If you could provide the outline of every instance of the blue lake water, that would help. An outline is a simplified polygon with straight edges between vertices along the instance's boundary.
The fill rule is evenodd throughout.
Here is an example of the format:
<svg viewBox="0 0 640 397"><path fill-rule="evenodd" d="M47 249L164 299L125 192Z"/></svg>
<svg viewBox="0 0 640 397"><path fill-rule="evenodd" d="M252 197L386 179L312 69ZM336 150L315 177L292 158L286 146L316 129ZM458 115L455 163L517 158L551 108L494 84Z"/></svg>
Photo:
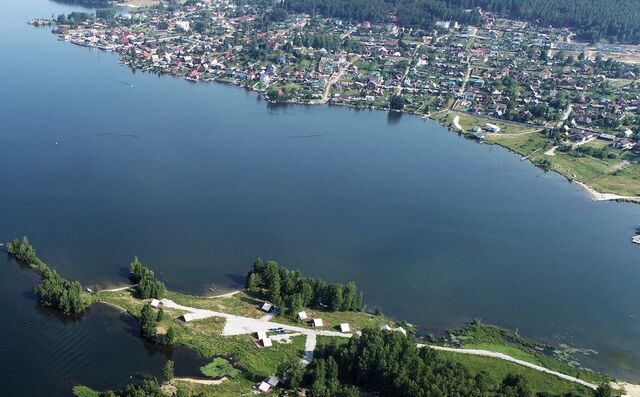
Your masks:
<svg viewBox="0 0 640 397"><path fill-rule="evenodd" d="M126 267L135 254L174 289L202 294L213 284L218 288L238 288L256 256L276 260L311 276L338 282L355 281L364 290L366 303L417 325L421 332L439 332L478 318L540 341L596 349L600 354L582 359L588 366L640 382L640 249L628 240L640 222L640 205L593 201L578 187L555 174L543 172L504 149L465 140L433 122L409 116L391 117L386 113L330 107L272 106L240 88L216 84L191 84L183 80L132 71L118 64L118 56L61 42L45 28L27 27L26 20L74 10L72 6L41 0L9 0L0 16L0 184L0 241L28 235L43 259L66 277L107 286L126 283ZM127 320L107 308L95 308L79 321L62 321L48 311L39 309L31 293L36 277L9 261L1 261L0 351L11 353L16 361L0 361L0 373L11 373L8 389L15 395L29 395L51 383L51 395L67 395L71 384L85 383L98 387L121 387L136 373L156 374L169 353L154 351L139 341ZM131 360L113 366L125 355Z"/></svg>

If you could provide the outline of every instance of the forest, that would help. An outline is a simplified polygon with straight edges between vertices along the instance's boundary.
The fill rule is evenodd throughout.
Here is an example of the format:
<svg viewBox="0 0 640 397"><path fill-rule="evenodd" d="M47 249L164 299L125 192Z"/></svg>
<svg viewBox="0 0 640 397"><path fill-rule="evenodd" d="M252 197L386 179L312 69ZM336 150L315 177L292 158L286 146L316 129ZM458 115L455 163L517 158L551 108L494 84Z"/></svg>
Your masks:
<svg viewBox="0 0 640 397"><path fill-rule="evenodd" d="M36 252L26 237L21 240L17 239L11 242L7 243L6 248L9 255L13 257L21 263L29 266L39 272L42 280L34 290L41 303L45 306L51 307L66 314L78 314L84 312L89 305L90 301L83 292L79 281L69 281L61 277L55 270L50 268L36 256Z"/></svg>
<svg viewBox="0 0 640 397"><path fill-rule="evenodd" d="M261 292L287 315L293 315L307 307L321 307L333 311L361 311L363 307L363 300L362 293L352 281L346 285L336 284L329 284L322 280L303 277L298 271L291 271L273 261L264 262L259 258L254 264L252 270L247 274L246 286L252 293Z"/></svg>
<svg viewBox="0 0 640 397"><path fill-rule="evenodd" d="M575 31L580 39L591 41L607 40L613 42L636 43L640 42L640 8L635 0L568 0L562 1L548 0L361 0L285 0L283 7L290 12L301 12L356 21L391 22L391 15L395 15L399 26L426 29L434 28L436 20L454 20L464 24L479 24L481 20L477 8L494 13L499 16L522 20L542 26L568 27Z"/></svg>
<svg viewBox="0 0 640 397"><path fill-rule="evenodd" d="M279 373L283 378L285 387L293 389L300 387L308 388L307 397L326 397L333 396L348 397L360 395L358 389L382 396L407 397L441 397L445 396L486 397L586 397L587 395L572 393L561 396L554 396L548 393L535 394L527 379L520 375L508 373L499 385L492 384L483 372L473 375L461 364L452 361L433 349L417 347L415 338L405 336L399 333L373 329L364 329L361 336L354 336L347 343L326 345L316 350L313 362L305 369L296 362L285 363L279 368ZM611 397L612 389L607 385L598 388L592 395L596 397Z"/></svg>
<svg viewBox="0 0 640 397"><path fill-rule="evenodd" d="M155 298L156 299L162 299L166 291L166 287L163 282L157 279L154 272L147 267L142 265L136 256L133 261L129 266L130 272L129 280L135 284L135 292L137 297L141 299Z"/></svg>

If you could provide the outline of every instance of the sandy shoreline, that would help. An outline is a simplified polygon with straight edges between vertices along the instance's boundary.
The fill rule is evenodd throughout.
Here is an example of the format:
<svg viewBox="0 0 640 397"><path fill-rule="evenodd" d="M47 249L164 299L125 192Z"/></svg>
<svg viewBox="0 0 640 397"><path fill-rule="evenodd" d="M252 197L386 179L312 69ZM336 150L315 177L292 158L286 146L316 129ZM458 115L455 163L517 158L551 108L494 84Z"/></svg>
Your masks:
<svg viewBox="0 0 640 397"><path fill-rule="evenodd" d="M603 193L599 192L593 188L580 181L574 180L573 183L575 183L584 189L594 201L627 201L631 202L640 203L640 197L636 196L624 196L611 193Z"/></svg>

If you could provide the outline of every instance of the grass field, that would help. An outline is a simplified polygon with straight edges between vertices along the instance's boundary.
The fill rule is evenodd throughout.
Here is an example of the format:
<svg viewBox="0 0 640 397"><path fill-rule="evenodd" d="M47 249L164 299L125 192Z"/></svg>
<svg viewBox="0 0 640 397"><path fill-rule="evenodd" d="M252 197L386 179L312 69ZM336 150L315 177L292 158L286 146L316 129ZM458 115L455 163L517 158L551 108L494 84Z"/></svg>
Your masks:
<svg viewBox="0 0 640 397"><path fill-rule="evenodd" d="M526 377L534 392L547 392L555 394L560 394L575 391L582 393L586 395L590 395L590 390L586 388L550 375L506 361L484 357L475 356L445 352L441 352L446 356L453 361L458 362L467 367L472 374L484 372L492 385L499 385L502 380L509 373L521 374Z"/></svg>
<svg viewBox="0 0 640 397"><path fill-rule="evenodd" d="M501 132L496 134L484 133L486 143L497 144L509 149L523 157L528 156L529 160L535 164L541 165L562 175L571 180L577 180L590 186L602 193L611 193L626 196L640 196L640 164L636 163L637 155L629 152L623 153L609 150L621 156L615 159L601 159L591 156L575 156L558 151L552 156L543 154L554 145L544 134L534 127L516 123L511 123L480 117L458 112L446 111L434 115L435 119L452 128L454 116L460 117L459 123L466 134L475 125L482 126L487 122L501 126ZM585 145L600 150L610 144L607 142L596 140ZM621 164L624 159L627 163Z"/></svg>
<svg viewBox="0 0 640 397"><path fill-rule="evenodd" d="M168 315L157 325L159 333L171 328L175 331L175 343L194 349L206 358L233 357L242 369L238 376L219 385L197 385L174 381L175 387L201 392L206 396L232 396L251 392L253 385L268 376L275 374L279 365L287 361L301 359L304 350L305 336L294 336L287 342L275 342L272 348L258 348L249 335L233 336L221 336L226 319L217 317L186 323L179 322L174 319L180 315L180 311L164 309ZM475 323L451 335L462 347L482 349L504 353L516 358L534 363L596 383L607 378L576 368L572 368L557 358L544 355L535 343L516 337L501 329ZM474 373L484 370L492 382L499 383L509 371L526 375L535 391L546 391L556 393L572 391L583 391L581 387L546 374L501 360L453 353L443 353L466 366ZM197 297L170 292L167 297L185 305L248 315L255 318L263 314L256 307L261 301L242 293L230 297L218 298ZM383 316L376 316L365 313L343 312L332 313L321 311L307 310L309 315L324 318L330 327L348 321L354 329L393 323ZM94 302L103 302L121 307L134 316L139 316L142 307L146 301L137 299L132 294L132 289L115 292L100 292L93 296ZM335 338L318 336L318 347L331 343L347 343L346 339L333 342ZM95 397L91 389L76 387L73 392L80 397ZM215 368L208 368L207 375L217 377ZM275 317L281 321L297 324L294 320Z"/></svg>
<svg viewBox="0 0 640 397"><path fill-rule="evenodd" d="M456 340L460 347L482 349L495 352L503 353L518 359L543 366L547 368L579 378L596 384L609 381L609 378L578 366L572 366L562 358L572 358L568 352L560 348L542 345L521 337L501 328L482 324L478 322L473 322L461 330L451 331L450 336L451 340Z"/></svg>

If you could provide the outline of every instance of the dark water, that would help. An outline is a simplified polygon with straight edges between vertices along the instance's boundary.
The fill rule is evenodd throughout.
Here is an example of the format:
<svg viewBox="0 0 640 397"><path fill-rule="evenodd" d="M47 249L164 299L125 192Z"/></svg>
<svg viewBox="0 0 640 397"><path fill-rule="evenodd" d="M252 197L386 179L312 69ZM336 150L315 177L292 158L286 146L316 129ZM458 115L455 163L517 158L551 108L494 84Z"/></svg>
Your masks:
<svg viewBox="0 0 640 397"><path fill-rule="evenodd" d="M72 6L40 0L6 1L0 19L2 59L0 66L0 241L28 234L42 258L67 277L87 283L124 284L127 265L134 254L153 267L172 289L202 293L213 283L220 288L236 288L256 256L274 259L314 276L342 282L354 279L365 292L365 301L391 315L417 324L422 332L436 332L478 318L513 329L538 340L596 349L601 353L585 363L629 380L640 381L640 248L628 242L640 219L640 205L592 202L583 191L554 174L546 174L503 149L466 141L432 122L410 117L390 117L385 113L325 107L271 106L239 88L213 84L193 84L177 79L133 72L119 65L117 56L58 42L48 29L28 27L25 20L70 11ZM60 394L73 382L115 387L136 373L159 371L165 359L163 353L150 353L116 314L98 307L79 321L64 321L38 308L29 292L35 279L11 263L3 264L0 315L0 351L11 353L12 360L0 361L0 373L12 373L9 389L27 395L49 383Z"/></svg>

